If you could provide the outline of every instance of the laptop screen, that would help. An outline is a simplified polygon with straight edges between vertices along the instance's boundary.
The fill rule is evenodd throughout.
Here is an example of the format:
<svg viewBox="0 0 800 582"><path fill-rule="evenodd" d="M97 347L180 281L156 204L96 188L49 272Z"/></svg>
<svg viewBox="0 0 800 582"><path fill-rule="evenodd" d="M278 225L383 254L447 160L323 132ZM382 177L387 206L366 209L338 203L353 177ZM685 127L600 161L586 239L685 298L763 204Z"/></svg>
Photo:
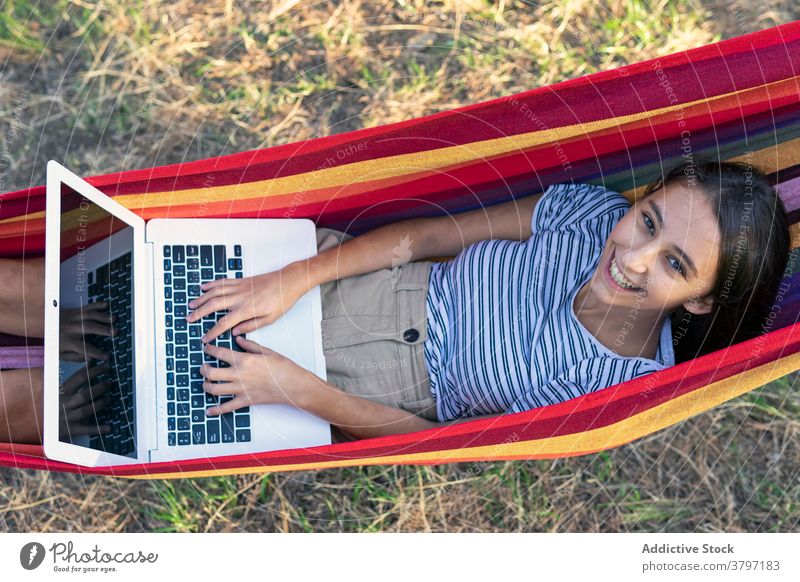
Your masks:
<svg viewBox="0 0 800 582"><path fill-rule="evenodd" d="M62 184L60 233L61 237L59 308L59 432L61 441L98 450L132 457L136 456L134 375L133 306L133 228L101 207L67 186Z"/></svg>

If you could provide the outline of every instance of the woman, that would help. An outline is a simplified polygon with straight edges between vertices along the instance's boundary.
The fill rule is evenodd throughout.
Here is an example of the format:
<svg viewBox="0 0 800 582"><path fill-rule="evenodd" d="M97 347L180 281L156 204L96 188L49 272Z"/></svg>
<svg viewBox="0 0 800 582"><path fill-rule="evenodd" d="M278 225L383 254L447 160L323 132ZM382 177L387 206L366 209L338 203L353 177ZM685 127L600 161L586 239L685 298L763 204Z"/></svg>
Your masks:
<svg viewBox="0 0 800 582"><path fill-rule="evenodd" d="M210 416L261 403L289 403L325 419L348 437L362 438L421 430L471 418L493 416L557 403L652 372L759 334L786 263L789 247L788 221L780 199L761 174L741 164L684 163L647 188L644 197L632 207L622 195L598 186L555 185L543 194L451 216L407 220L379 228L356 238L328 229L318 229L318 255L274 272L246 279L214 281L203 286L204 295L189 303L191 323L218 311L230 310L204 337L207 352L231 367L202 366L205 391L236 398L206 411ZM328 382L241 335L275 321L316 284L322 286L323 340ZM230 328L244 353L207 344ZM91 400L88 389L76 390L73 400L84 399L80 411ZM429 262L421 259L457 255L451 262Z"/></svg>
<svg viewBox="0 0 800 582"><path fill-rule="evenodd" d="M646 189L646 195L632 207L622 195L597 186L552 185L544 194L452 216L409 220L382 227L354 239L327 229L318 229L319 255L276 272L238 281L222 280L205 284L202 296L190 303L189 322L217 311L230 310L203 338L206 343L231 328L245 354L207 345L205 350L231 367L202 366L205 390L212 394L234 394L235 399L206 411L212 415L259 403L290 403L320 417L355 438L416 431L460 420L504 414L557 403L668 367L683 361L759 335L786 264L789 250L788 218L779 197L761 173L743 164L704 162L683 164ZM275 321L308 290L321 284L323 303L323 335L329 383L280 355L240 335ZM459 253L447 263L409 262ZM673 347L673 324L684 332Z"/></svg>

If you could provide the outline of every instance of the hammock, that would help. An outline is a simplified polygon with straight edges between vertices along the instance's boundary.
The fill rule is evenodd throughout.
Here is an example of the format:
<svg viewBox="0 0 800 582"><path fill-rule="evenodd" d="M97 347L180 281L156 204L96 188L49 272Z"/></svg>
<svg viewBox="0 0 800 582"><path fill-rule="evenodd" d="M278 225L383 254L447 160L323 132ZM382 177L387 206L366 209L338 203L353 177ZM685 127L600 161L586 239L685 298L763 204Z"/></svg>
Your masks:
<svg viewBox="0 0 800 582"><path fill-rule="evenodd" d="M403 218L457 213L542 192L548 185L566 181L601 183L634 201L646 184L685 156L701 155L751 162L769 175L790 214L793 251L764 335L673 367L556 405L424 431L304 449L121 467L87 468L46 459L40 446L0 444L0 466L136 478L175 478L385 464L428 464L489 460L548 459L586 454L616 447L668 427L800 369L800 279L798 263L800 205L800 21L685 52L403 122L217 158L88 178L90 182L142 217L308 217L323 226L358 234ZM0 196L0 256L40 256L44 247L45 187L37 187Z"/></svg>

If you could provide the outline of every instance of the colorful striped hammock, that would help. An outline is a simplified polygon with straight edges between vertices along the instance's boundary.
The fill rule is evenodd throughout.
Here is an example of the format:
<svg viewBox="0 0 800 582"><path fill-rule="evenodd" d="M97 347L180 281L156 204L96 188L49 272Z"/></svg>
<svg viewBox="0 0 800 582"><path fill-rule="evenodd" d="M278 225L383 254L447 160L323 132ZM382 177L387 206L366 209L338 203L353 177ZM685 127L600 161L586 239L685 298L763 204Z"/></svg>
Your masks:
<svg viewBox="0 0 800 582"><path fill-rule="evenodd" d="M800 21L688 51L417 119L223 157L89 178L90 182L142 217L308 217L325 226L357 234L387 223L409 217L456 213L538 193L551 184L566 181L602 183L634 201L644 185L685 156L703 154L725 160L746 160L769 174L790 214L793 252L765 335L688 362L563 403L525 412L408 434L317 447L229 457L118 467L86 468L45 459L39 446L0 444L0 466L101 474L132 478L173 478L383 464L434 464L461 461L547 459L585 454L620 446L701 413L800 368L799 282L796 263L800 241L800 50ZM34 256L43 252L45 188L37 187L0 196L0 256Z"/></svg>

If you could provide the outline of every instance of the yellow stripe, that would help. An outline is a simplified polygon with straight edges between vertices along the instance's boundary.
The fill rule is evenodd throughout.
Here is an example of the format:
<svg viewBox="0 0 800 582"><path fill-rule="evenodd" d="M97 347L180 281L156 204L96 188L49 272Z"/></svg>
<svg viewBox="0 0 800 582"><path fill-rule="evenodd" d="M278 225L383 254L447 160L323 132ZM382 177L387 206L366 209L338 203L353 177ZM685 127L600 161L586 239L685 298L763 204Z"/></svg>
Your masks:
<svg viewBox="0 0 800 582"><path fill-rule="evenodd" d="M352 163L286 177L222 186L158 193L120 195L114 199L132 210L158 206L193 205L226 200L230 201L293 194L327 187L344 186L358 182L389 178L407 174L409 169L431 171L453 165L521 150L552 142L565 140L701 104L722 100L733 95L743 95L785 82L784 80L749 89L630 115L610 118L593 122L543 130L422 152L417 152Z"/></svg>
<svg viewBox="0 0 800 582"><path fill-rule="evenodd" d="M774 380L800 369L800 352L711 384L634 416L606 427L575 434L529 441L498 443L494 445L411 454L310 463L231 469L182 472L125 477L133 479L171 479L259 473L402 463L443 462L510 460L518 458L533 459L549 459L584 454L593 451L613 448L671 426Z"/></svg>
<svg viewBox="0 0 800 582"><path fill-rule="evenodd" d="M401 176L408 173L408 169L432 171L457 164L488 158L557 141L561 141L705 103L709 103L787 82L783 80L741 91L729 93L713 97L630 115L611 118L583 124L577 124L455 146L424 152L417 152L347 164L291 176L223 186L157 193L119 195L114 198L130 210L144 209L159 206L177 206L272 197L306 192L318 189ZM1 223L44 217L44 211L5 219ZM765 148L763 158L767 157L773 148ZM786 151L792 148L782 147L776 149ZM791 157L788 152L782 156Z"/></svg>

